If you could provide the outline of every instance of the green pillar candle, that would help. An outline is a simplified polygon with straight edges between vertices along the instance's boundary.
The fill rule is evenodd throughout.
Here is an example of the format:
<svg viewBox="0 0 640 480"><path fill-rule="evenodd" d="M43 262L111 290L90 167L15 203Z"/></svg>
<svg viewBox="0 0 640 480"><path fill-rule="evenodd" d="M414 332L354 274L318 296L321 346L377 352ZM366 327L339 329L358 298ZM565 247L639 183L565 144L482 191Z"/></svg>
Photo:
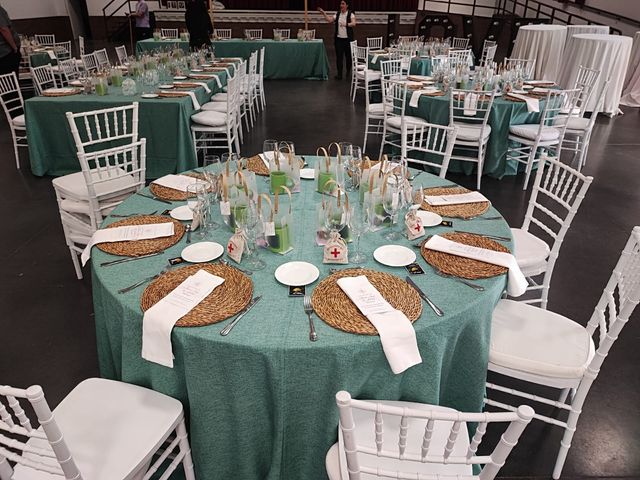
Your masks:
<svg viewBox="0 0 640 480"><path fill-rule="evenodd" d="M108 87L109 86L104 83L97 83L95 86L95 91L97 95L102 96L107 95L108 91Z"/></svg>
<svg viewBox="0 0 640 480"><path fill-rule="evenodd" d="M231 213L229 217L229 227L234 233L237 226L238 219L241 222L246 216L246 210L247 206L243 204L239 204L232 207L231 209Z"/></svg>
<svg viewBox="0 0 640 480"><path fill-rule="evenodd" d="M290 241L289 225L287 224L283 226L281 225L275 225L275 235L267 237L268 246L271 251L277 253L283 253L289 250L291 246Z"/></svg>
<svg viewBox="0 0 640 480"><path fill-rule="evenodd" d="M114 87L121 87L122 85L123 77L119 75L113 75L111 78L111 82Z"/></svg>
<svg viewBox="0 0 640 480"><path fill-rule="evenodd" d="M293 188L293 180L288 176L286 172L282 171L270 171L271 193L274 194L282 194L285 192L281 187L285 186L289 188Z"/></svg>
<svg viewBox="0 0 640 480"><path fill-rule="evenodd" d="M328 186L326 185L328 181L335 180L335 174L330 172L326 172L320 171L318 177L317 190L322 193L333 193L338 186L334 183Z"/></svg>

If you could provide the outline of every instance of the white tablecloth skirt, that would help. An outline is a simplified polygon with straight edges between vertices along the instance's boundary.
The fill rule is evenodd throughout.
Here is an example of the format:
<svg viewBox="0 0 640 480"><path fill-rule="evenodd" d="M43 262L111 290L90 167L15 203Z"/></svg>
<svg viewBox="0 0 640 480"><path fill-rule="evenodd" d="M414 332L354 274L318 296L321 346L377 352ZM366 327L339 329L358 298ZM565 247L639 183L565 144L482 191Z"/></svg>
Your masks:
<svg viewBox="0 0 640 480"><path fill-rule="evenodd" d="M565 50L569 48L572 44L574 35L591 33L594 34L604 34L606 35L610 33L610 27L603 25L567 25L567 33L565 46Z"/></svg>
<svg viewBox="0 0 640 480"><path fill-rule="evenodd" d="M535 72L535 79L540 79L556 81L560 66L567 33L566 27L559 25L527 25L519 28L511 58L526 59L536 59Z"/></svg>
<svg viewBox="0 0 640 480"><path fill-rule="evenodd" d="M622 97L620 103L627 106L640 107L640 31L635 33L634 37L632 50L629 63L629 66L623 87Z"/></svg>

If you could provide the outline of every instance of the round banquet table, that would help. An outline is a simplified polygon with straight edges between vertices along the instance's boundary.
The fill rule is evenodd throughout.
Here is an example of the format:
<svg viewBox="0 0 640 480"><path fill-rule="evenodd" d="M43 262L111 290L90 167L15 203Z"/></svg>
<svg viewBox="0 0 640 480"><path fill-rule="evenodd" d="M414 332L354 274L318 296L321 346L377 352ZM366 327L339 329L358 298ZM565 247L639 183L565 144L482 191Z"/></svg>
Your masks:
<svg viewBox="0 0 640 480"><path fill-rule="evenodd" d="M430 76L432 72L432 65L433 63L431 57L420 57L416 56L411 58L411 63L410 65L409 74L418 75ZM381 62L389 59L388 55L384 54L369 54L368 59L368 68L378 71L381 71Z"/></svg>
<svg viewBox="0 0 640 480"><path fill-rule="evenodd" d="M540 122L540 113L529 113L525 103L507 100L500 96L494 99L488 122L491 127L491 133L487 147L482 173L499 179L506 175L517 175L521 166L516 160L507 160L509 126L519 124L534 124ZM422 118L431 123L442 125L449 125L449 94L438 97L433 97L425 95L420 96L417 107L410 107L409 100L412 92L409 90L406 106L406 114ZM477 167L477 163L452 160L449 165L449 172L460 172L471 175ZM540 105L542 110L544 103L541 99Z"/></svg>
<svg viewBox="0 0 640 480"><path fill-rule="evenodd" d="M635 33L633 41L632 51L630 57L629 65L623 88L622 97L620 103L632 107L640 107L640 31Z"/></svg>
<svg viewBox="0 0 640 480"><path fill-rule="evenodd" d="M561 64L563 48L565 44L567 34L567 30L566 26L558 25L526 25L519 28L511 58L524 59L536 59L535 70L535 78L539 79L556 81Z"/></svg>
<svg viewBox="0 0 640 480"><path fill-rule="evenodd" d="M580 66L599 70L602 72L594 89L597 94L592 95L587 107L587 111L593 111L598 100L598 94L607 78L611 80L604 101L603 113L614 115L618 113L623 84L627 70L633 40L629 37L614 35L588 34L578 34L573 37L571 48L565 51L563 64L558 79L558 84L565 88L573 88Z"/></svg>
<svg viewBox="0 0 640 480"><path fill-rule="evenodd" d="M285 257L265 250L260 255L268 266L252 275L254 294L264 297L225 338L218 333L229 321L196 328L173 328L174 369L141 359L142 312L139 305L143 287L119 296L117 290L161 270L170 258L179 256L186 239L157 256L102 268L99 263L115 258L94 247L92 254L93 274L93 294L99 362L102 376L148 387L179 399L185 405L197 478L205 479L326 479L324 460L327 450L337 439L338 414L334 394L344 388L356 398L404 400L438 404L471 411L482 410L490 336L491 314L506 285L506 275L475 281L486 288L480 293L450 278L439 277L418 254L417 261L427 273L412 278L445 313L443 318L436 317L426 304L414 325L423 362L396 376L391 372L378 337L351 334L332 328L316 317L317 342L309 342L309 329L301 298L288 298L288 288L274 280L275 267L289 261L305 260L320 268L320 280L306 288L308 295L333 265L322 265L322 248L315 245L315 208L322 198L315 190L315 182L303 180L302 192L293 195L295 249ZM454 225L464 230L511 237L506 221L454 220ZM372 251L385 243L379 231L365 235L361 247L370 260L363 266L405 277L406 269L386 267L372 260ZM134 194L113 212L124 214L165 210L168 205ZM426 187L451 183L423 172L414 181ZM232 233L223 226L211 233L209 239L226 245ZM444 233L452 229L436 226L427 233ZM258 178L259 190L266 191L268 183ZM403 238L399 243L411 247L411 242ZM486 215L498 214L492 207ZM313 164L315 157L305 157ZM511 249L513 242L503 242ZM356 192L350 196L357 202Z"/></svg>
<svg viewBox="0 0 640 480"><path fill-rule="evenodd" d="M599 34L608 35L610 32L610 27L605 25L567 25L567 32L565 46L565 50L569 49L573 41L573 36L580 34Z"/></svg>

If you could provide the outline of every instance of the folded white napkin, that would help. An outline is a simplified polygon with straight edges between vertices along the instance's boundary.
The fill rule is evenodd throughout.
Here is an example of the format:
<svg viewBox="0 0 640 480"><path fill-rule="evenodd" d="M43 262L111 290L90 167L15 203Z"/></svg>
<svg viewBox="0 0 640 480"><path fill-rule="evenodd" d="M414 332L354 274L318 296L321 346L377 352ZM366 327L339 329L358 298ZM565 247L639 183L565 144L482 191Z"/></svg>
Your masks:
<svg viewBox="0 0 640 480"><path fill-rule="evenodd" d="M375 55L374 55L371 61L372 64L376 64L378 60L379 55L377 54Z"/></svg>
<svg viewBox="0 0 640 480"><path fill-rule="evenodd" d="M178 87L183 86L186 84L196 84L199 86L203 87L207 93L211 93L211 90L205 82L190 82L174 81L173 84Z"/></svg>
<svg viewBox="0 0 640 480"><path fill-rule="evenodd" d="M531 90L532 93L544 94L546 94L551 90L548 88L536 87Z"/></svg>
<svg viewBox="0 0 640 480"><path fill-rule="evenodd" d="M499 252L463 244L446 239L435 234L425 243L425 247L432 250L438 251L497 265L508 268L508 278L507 293L511 296L516 297L525 293L528 284L526 279L518 266L516 259L512 254L504 252Z"/></svg>
<svg viewBox="0 0 640 480"><path fill-rule="evenodd" d="M168 174L153 181L152 183L166 187L185 192L187 192L187 187L196 183L200 182L199 178L183 175Z"/></svg>
<svg viewBox="0 0 640 480"><path fill-rule="evenodd" d="M200 105L194 92L188 91L190 92L184 92L187 93L191 98L194 110L199 110L201 109L201 105Z"/></svg>
<svg viewBox="0 0 640 480"><path fill-rule="evenodd" d="M477 112L477 107L479 95L475 93L466 93L464 100L464 107L463 116L475 116Z"/></svg>
<svg viewBox="0 0 640 480"><path fill-rule="evenodd" d="M145 312L143 319L142 346L142 357L149 361L173 368L173 358L171 339L171 333L175 323L188 313L210 294L213 290L224 282L224 278L213 275L204 270L200 270L195 274L190 276L186 279L165 297Z"/></svg>
<svg viewBox="0 0 640 480"><path fill-rule="evenodd" d="M525 80L524 83L532 85L547 84L555 83L553 81L549 80Z"/></svg>
<svg viewBox="0 0 640 480"><path fill-rule="evenodd" d="M49 54L50 59L56 59L56 56L54 51L52 50L47 50L48 56Z"/></svg>
<svg viewBox="0 0 640 480"><path fill-rule="evenodd" d="M82 265L84 266L90 257L92 247L97 244L102 243L140 240L170 236L174 234L174 224L170 222L163 223L142 225L126 226L102 229L94 232L91 239L81 254Z"/></svg>
<svg viewBox="0 0 640 480"><path fill-rule="evenodd" d="M411 323L404 313L392 307L369 281L365 275L355 277L345 277L337 280L338 285L375 327L378 332L385 355L393 372L398 374L413 366L422 362L417 343L415 331Z"/></svg>
<svg viewBox="0 0 640 480"><path fill-rule="evenodd" d="M528 112L531 113L535 113L540 111L539 103L538 99L529 98L529 97L511 92L511 93L508 94L512 97L523 100L526 102Z"/></svg>
<svg viewBox="0 0 640 480"><path fill-rule="evenodd" d="M441 195L429 195L425 196L425 200L428 204L433 206L452 205L485 202L489 201L484 195L479 192L475 191L461 194Z"/></svg>
<svg viewBox="0 0 640 480"><path fill-rule="evenodd" d="M270 162L273 158L273 152L264 152L259 154L259 156L267 168L270 168Z"/></svg>
<svg viewBox="0 0 640 480"><path fill-rule="evenodd" d="M438 93L439 91L440 90L434 87L429 87L423 89L414 91L412 94L410 101L410 106L416 108L418 107L420 97L424 94L431 94Z"/></svg>

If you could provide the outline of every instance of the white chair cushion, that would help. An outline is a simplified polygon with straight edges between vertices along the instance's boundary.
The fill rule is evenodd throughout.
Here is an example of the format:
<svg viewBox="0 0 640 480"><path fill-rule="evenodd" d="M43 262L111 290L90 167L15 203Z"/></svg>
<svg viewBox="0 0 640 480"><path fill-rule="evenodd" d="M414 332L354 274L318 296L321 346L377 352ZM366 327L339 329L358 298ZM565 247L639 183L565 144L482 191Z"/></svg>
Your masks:
<svg viewBox="0 0 640 480"><path fill-rule="evenodd" d="M386 122L388 126L399 130L401 127L401 117L397 116L388 118ZM405 122L410 122L416 124L429 124L423 119L418 117L410 116L405 116Z"/></svg>
<svg viewBox="0 0 640 480"><path fill-rule="evenodd" d="M550 254L550 249L547 243L527 231L517 228L511 228L511 232L514 240L514 255L519 266L525 276L535 275L546 270L546 261Z"/></svg>
<svg viewBox="0 0 640 480"><path fill-rule="evenodd" d="M110 198L117 198L124 195L125 197L135 190L135 182L133 177L129 175L122 169L118 169L120 176L104 182L99 183L95 185L95 190L98 197L105 195L109 192L115 192ZM78 172L55 178L52 182L54 187L70 194L79 199L88 201L89 196L84 176L82 172ZM99 180L98 173L91 173L95 181Z"/></svg>
<svg viewBox="0 0 640 480"><path fill-rule="evenodd" d="M491 127L487 124L483 130L478 126L455 123L455 125L458 129L456 140L468 142L469 141L479 141L480 139L481 131L483 136L483 140L488 139L491 133Z"/></svg>
<svg viewBox="0 0 640 480"><path fill-rule="evenodd" d="M227 100L227 93L225 92L221 92L223 93L218 93L214 95L211 97L211 101L220 102L226 102ZM241 99L245 99L245 95L246 94L242 93L239 95Z"/></svg>
<svg viewBox="0 0 640 480"><path fill-rule="evenodd" d="M92 214L90 204L88 201L79 201L71 199L63 199L60 204L60 208L65 211L71 213L83 214L84 215L89 216ZM119 204L130 196L131 192L115 197L109 199L100 203L102 215L103 217L111 213Z"/></svg>
<svg viewBox="0 0 640 480"><path fill-rule="evenodd" d="M366 69L362 70L358 70L356 73L357 78L361 79L365 79L365 75L366 75L367 81L371 81L380 80L381 78L381 73L382 72L369 69Z"/></svg>
<svg viewBox="0 0 640 480"><path fill-rule="evenodd" d="M108 480L126 478L136 478L132 474L145 465L144 458L165 435L173 429L181 417L182 407L179 401L151 390L126 383L94 378L86 380L73 389L54 411L55 419L64 435L65 440L83 478L95 480ZM33 480L63 478L17 465L12 480ZM27 443L50 449L48 442L38 439L32 439Z"/></svg>
<svg viewBox="0 0 640 480"><path fill-rule="evenodd" d="M491 370L491 364L531 374L557 378L573 379L582 377L595 352L595 347L592 339L586 329L577 323L561 315L524 303L511 300L500 300L493 313L489 360Z"/></svg>
<svg viewBox="0 0 640 480"><path fill-rule="evenodd" d="M368 110L369 114L379 115L383 115L384 111L384 107L383 103L374 103L369 105Z"/></svg>
<svg viewBox="0 0 640 480"><path fill-rule="evenodd" d="M583 131L587 129L589 124L590 120L589 118L577 117L566 117L562 119L557 118L554 121L554 125L562 125L566 120L566 125L568 130L578 130Z"/></svg>
<svg viewBox="0 0 640 480"><path fill-rule="evenodd" d="M516 136L532 140L535 140L538 134L539 128L539 124L525 124L521 125L514 125L509 128L510 133ZM553 127L543 127L541 137L541 141L551 141L559 139L559 130Z"/></svg>
<svg viewBox="0 0 640 480"><path fill-rule="evenodd" d="M226 125L227 121L227 114L222 112L212 111L201 111L191 116L191 119L198 124L215 127L220 127Z"/></svg>
<svg viewBox="0 0 640 480"><path fill-rule="evenodd" d="M222 112L226 113L227 111L227 102L217 102L213 101L215 102L209 102L202 105L201 109L204 111L211 111Z"/></svg>
<svg viewBox="0 0 640 480"><path fill-rule="evenodd" d="M25 121L25 117L24 113L13 118L12 121L13 125L17 127L25 127L26 125Z"/></svg>

